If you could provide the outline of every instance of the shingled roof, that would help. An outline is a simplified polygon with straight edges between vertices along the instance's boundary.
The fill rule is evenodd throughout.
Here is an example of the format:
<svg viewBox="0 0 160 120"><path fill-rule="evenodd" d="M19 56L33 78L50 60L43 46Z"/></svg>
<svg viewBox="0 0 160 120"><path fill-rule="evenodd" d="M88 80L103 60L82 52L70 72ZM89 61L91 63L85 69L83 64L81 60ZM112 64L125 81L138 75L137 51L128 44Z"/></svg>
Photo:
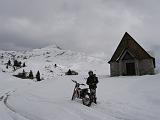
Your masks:
<svg viewBox="0 0 160 120"><path fill-rule="evenodd" d="M113 55L111 59L108 63L117 61L126 49L137 59L139 60L146 59L153 59L155 62L155 58L151 57L136 41L126 32L123 37L121 41Z"/></svg>

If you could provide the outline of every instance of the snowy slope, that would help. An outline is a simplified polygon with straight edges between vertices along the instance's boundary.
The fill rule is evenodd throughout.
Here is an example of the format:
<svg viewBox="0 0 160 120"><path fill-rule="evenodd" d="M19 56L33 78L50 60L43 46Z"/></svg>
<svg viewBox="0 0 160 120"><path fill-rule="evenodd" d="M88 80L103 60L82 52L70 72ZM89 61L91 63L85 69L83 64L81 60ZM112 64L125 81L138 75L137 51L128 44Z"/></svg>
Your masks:
<svg viewBox="0 0 160 120"><path fill-rule="evenodd" d="M13 51L9 51L5 52L5 51L0 52L0 56L2 53L4 57L5 58L1 59L1 64L4 65L3 68L4 70L6 66L4 64L10 59L16 59L23 62L26 62L27 67L22 69L26 70L26 71L33 70L34 73L36 73L39 69L42 74L43 77L47 79L48 78L53 77L58 75L59 76L64 75L64 73L70 69L77 71L80 74L87 74L89 70L93 70L94 71L98 74L102 74L104 75L109 74L108 68L109 66L107 63L107 61L101 58L88 56L84 53L79 53L68 50L64 50L57 48L58 47L54 45L39 49L35 49L31 51L21 51L17 52ZM20 68L15 74L22 71ZM57 64L58 67L55 69L54 65Z"/></svg>
<svg viewBox="0 0 160 120"><path fill-rule="evenodd" d="M48 80L36 83L34 82L14 78L8 75L1 75L0 80L2 86L5 80L5 83L8 86L4 86L5 90L11 91L5 105L1 100L0 118L3 120L17 119L22 120L24 119L29 120L53 120L51 119L58 120L90 120L160 120L160 113L159 115L160 108L160 97L159 93L160 87L159 74L154 76L130 77L104 78L100 78L98 88L97 94L98 100L98 104L94 106L94 104L90 107L83 106L80 100L72 101L71 100L72 91L74 86L70 79L75 79L81 81L82 83L86 81L83 78L86 76L82 76L58 77L53 80ZM14 84L11 82L14 81ZM6 79L10 79L6 81Z"/></svg>
<svg viewBox="0 0 160 120"><path fill-rule="evenodd" d="M31 81L25 81L14 77L7 73L4 73L0 72L0 120L15 120L13 119L20 120L26 120L26 119L7 108L6 104L6 100L7 96L10 96L8 95L15 93L13 92L17 91L15 92L22 91L29 88L30 84L34 85L35 84Z"/></svg>
<svg viewBox="0 0 160 120"><path fill-rule="evenodd" d="M3 59L0 59L0 120L76 120L143 120L160 120L160 93L159 95L160 87L160 74L143 76L127 77L107 77L109 68L105 60L98 57L88 56L83 53L78 53L68 50L63 50L56 47L58 46L50 46L45 48L32 50L33 51L21 51L17 52L13 51L0 51L0 55L3 54ZM98 75L99 81L97 92L98 104L96 105L94 104L90 107L83 106L81 100L71 101L72 91L73 93L74 83L70 81L72 79L76 80L82 83L86 83L87 73L90 69L95 71ZM33 70L34 75L39 69L42 74L45 80L39 82L35 82L31 80L24 80L13 77L12 75L22 71L24 68L26 71ZM12 71L12 68L6 69L4 63L13 57L15 57L24 62L26 62L27 67L19 69L15 72ZM75 70L81 73L77 76L65 76L64 72L70 68ZM54 64L58 64L58 68L54 68Z"/></svg>

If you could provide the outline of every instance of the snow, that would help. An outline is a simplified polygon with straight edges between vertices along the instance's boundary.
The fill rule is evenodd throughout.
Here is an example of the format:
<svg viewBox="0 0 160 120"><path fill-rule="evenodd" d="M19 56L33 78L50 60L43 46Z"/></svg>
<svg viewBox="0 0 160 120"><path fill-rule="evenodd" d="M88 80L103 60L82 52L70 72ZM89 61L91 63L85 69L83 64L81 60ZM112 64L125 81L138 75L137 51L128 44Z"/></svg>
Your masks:
<svg viewBox="0 0 160 120"><path fill-rule="evenodd" d="M152 75L141 76L125 77L109 77L109 68L105 60L98 57L88 56L83 53L77 53L69 50L63 50L56 47L58 46L50 46L45 48L28 51L22 51L18 52L12 51L1 51L0 54L3 53L5 58L0 59L0 120L76 120L143 120L160 120L160 93L159 95L160 87L160 74ZM89 107L82 105L82 101L80 100L71 101L72 91L73 93L74 83L70 80L72 79L76 80L82 83L86 83L87 74L88 70L92 70L98 75L99 81L97 92L98 103L93 105ZM39 82L35 82L35 80L21 79L11 76L18 73L24 69L26 71L33 70L34 76L39 69L41 74L42 72L43 81ZM12 68L6 69L5 66L5 62L13 56L21 56L17 59L26 62L27 67L23 68L19 69L14 72ZM68 69L72 69L78 71L79 75L75 76L65 76L64 74ZM56 69L53 64L57 64L58 66ZM23 59L25 57L28 59Z"/></svg>

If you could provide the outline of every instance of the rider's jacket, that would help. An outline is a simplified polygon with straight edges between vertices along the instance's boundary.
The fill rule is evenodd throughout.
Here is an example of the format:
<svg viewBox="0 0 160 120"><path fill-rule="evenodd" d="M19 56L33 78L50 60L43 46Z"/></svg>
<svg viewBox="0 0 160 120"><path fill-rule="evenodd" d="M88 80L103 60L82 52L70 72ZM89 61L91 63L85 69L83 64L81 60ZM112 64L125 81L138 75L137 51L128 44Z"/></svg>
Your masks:
<svg viewBox="0 0 160 120"><path fill-rule="evenodd" d="M90 75L87 79L87 80L86 84L90 86L88 87L91 89L96 89L97 88L98 78L93 75L91 77Z"/></svg>

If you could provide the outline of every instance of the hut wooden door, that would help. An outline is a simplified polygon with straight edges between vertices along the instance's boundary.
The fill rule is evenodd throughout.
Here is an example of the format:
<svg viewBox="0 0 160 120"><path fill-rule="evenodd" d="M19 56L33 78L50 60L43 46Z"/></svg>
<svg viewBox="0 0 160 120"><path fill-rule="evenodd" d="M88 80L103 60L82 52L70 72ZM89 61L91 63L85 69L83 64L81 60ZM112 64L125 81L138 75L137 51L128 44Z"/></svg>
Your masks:
<svg viewBox="0 0 160 120"><path fill-rule="evenodd" d="M127 75L136 75L135 67L135 63L134 62L132 63L126 63L126 69Z"/></svg>

